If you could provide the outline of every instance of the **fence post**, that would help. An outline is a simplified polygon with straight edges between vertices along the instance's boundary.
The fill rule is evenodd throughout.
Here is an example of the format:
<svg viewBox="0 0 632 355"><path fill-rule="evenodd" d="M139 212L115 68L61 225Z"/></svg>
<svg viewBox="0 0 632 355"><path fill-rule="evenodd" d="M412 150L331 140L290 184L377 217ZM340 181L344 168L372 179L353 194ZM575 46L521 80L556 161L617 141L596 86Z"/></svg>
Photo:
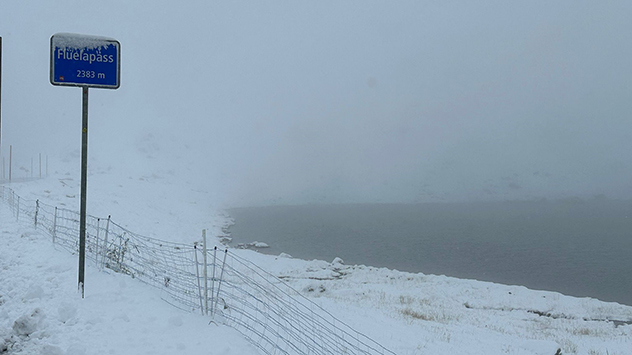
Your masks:
<svg viewBox="0 0 632 355"><path fill-rule="evenodd" d="M99 264L98 261L99 251L100 253L99 244L99 236L100 222L100 218L97 218L96 236L96 240L95 259L95 265L98 269Z"/></svg>
<svg viewBox="0 0 632 355"><path fill-rule="evenodd" d="M35 228L37 228L38 220L39 204L39 200L36 200L36 208L34 218L34 224Z"/></svg>
<svg viewBox="0 0 632 355"><path fill-rule="evenodd" d="M198 252L197 247L197 242L195 242L194 245L194 257L196 268L196 274L198 289L200 308L202 315L205 315L204 310L203 302L203 298L201 289L200 280L199 269L199 265L197 253Z"/></svg>
<svg viewBox="0 0 632 355"><path fill-rule="evenodd" d="M103 248L104 248L103 252L102 261L102 267L105 267L105 262L107 254L107 245L109 232L109 228L110 220L111 216L109 215L106 223L106 227L104 241Z"/></svg>
<svg viewBox="0 0 632 355"><path fill-rule="evenodd" d="M217 295L214 301L215 301L215 305L214 307L216 310L217 306L217 303L219 299L219 296L222 282L225 266L228 249L226 247L225 252L222 268L219 279Z"/></svg>
<svg viewBox="0 0 632 355"><path fill-rule="evenodd" d="M216 263L216 258L217 246L215 246L214 249L213 263L213 267L211 283L211 298L212 296L211 305L211 316L215 315L214 314L214 290Z"/></svg>
<svg viewBox="0 0 632 355"><path fill-rule="evenodd" d="M56 207L55 206L54 219L52 234L52 238L53 244L55 243L56 233L57 220L58 208Z"/></svg>
<svg viewBox="0 0 632 355"><path fill-rule="evenodd" d="M203 247L203 267L204 289L204 303L205 315L208 315L208 286L207 263L207 248L206 233L206 229L202 229Z"/></svg>

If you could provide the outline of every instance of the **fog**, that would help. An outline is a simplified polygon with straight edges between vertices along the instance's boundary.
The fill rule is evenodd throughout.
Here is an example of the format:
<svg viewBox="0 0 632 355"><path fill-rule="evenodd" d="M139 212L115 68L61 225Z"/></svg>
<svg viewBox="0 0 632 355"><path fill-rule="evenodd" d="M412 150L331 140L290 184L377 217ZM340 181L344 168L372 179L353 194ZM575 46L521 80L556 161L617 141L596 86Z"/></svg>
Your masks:
<svg viewBox="0 0 632 355"><path fill-rule="evenodd" d="M121 86L118 90L90 89L90 170L179 176L215 193L225 206L322 203L463 201L590 197L632 198L632 84L632 4L628 1L476 1L276 1L272 2L146 1L49 1L1 0L0 5L0 35L3 39L2 112L2 155L7 158L9 145L13 145L15 163L27 169L39 153L50 156L53 171L58 161L75 163L77 177L81 132L81 89L52 86L49 82L49 40L54 33L67 32L113 37L122 43Z"/></svg>

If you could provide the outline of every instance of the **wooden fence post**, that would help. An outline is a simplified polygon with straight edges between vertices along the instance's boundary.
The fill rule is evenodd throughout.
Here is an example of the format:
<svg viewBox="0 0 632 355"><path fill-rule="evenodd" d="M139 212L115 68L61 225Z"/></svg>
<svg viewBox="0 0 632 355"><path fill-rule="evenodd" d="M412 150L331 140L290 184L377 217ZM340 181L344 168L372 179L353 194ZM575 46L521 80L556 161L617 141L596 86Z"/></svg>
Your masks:
<svg viewBox="0 0 632 355"><path fill-rule="evenodd" d="M39 200L36 200L36 208L34 218L34 227L37 228L38 221L39 205Z"/></svg>
<svg viewBox="0 0 632 355"><path fill-rule="evenodd" d="M55 243L56 233L57 220L58 208L56 207L55 206L54 219L52 234L52 238L53 244Z"/></svg>

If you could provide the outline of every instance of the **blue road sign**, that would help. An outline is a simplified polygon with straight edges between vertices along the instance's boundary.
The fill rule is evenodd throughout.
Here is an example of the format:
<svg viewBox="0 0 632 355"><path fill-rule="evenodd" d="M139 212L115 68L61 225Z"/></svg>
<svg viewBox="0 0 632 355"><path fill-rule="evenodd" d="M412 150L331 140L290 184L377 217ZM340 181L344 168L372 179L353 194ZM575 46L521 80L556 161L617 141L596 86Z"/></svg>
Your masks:
<svg viewBox="0 0 632 355"><path fill-rule="evenodd" d="M50 82L54 85L117 89L120 85L120 43L114 39L76 34L59 33L51 36L50 65Z"/></svg>

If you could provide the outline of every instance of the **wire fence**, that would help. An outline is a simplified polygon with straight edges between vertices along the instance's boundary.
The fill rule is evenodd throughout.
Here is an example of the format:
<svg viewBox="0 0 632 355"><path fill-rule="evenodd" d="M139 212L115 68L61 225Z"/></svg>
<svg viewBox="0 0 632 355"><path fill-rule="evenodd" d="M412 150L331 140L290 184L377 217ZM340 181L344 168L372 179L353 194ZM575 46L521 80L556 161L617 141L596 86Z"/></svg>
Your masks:
<svg viewBox="0 0 632 355"><path fill-rule="evenodd" d="M174 306L187 311L200 312L218 322L234 328L264 353L269 355L284 354L316 355L337 354L395 355L394 353L366 336L356 331L273 275L227 249L207 249L205 235L202 243L186 244L169 242L143 236L128 230L108 218L99 218L88 215L86 219L86 261L100 269L125 274L160 290L163 299ZM47 233L55 244L74 254L79 252L79 213L74 211L22 198L9 188L2 185L0 198L10 209L18 222L28 224Z"/></svg>

